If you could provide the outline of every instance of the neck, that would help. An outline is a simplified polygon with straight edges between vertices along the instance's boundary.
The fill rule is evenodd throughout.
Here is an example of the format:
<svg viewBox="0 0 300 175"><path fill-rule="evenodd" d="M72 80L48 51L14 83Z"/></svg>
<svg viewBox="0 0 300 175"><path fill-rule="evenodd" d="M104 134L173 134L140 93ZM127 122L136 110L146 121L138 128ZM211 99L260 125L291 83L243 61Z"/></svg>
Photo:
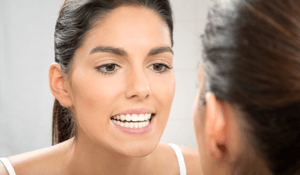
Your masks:
<svg viewBox="0 0 300 175"><path fill-rule="evenodd" d="M108 174L112 175L123 174L139 174L138 172L145 171L146 166L149 159L149 155L144 157L131 157L120 154L111 150L106 149L100 145L95 143L90 143L80 138L78 138L72 142L71 149L70 159L68 168L70 173L67 173L72 175L79 174Z"/></svg>
<svg viewBox="0 0 300 175"><path fill-rule="evenodd" d="M256 155L254 151L249 149L247 150L242 152L242 154L238 156L237 160L231 163L231 167L232 173L233 175L237 175L241 174L246 175L254 175L261 174L266 175L270 175L274 174L269 170L266 163L263 159Z"/></svg>

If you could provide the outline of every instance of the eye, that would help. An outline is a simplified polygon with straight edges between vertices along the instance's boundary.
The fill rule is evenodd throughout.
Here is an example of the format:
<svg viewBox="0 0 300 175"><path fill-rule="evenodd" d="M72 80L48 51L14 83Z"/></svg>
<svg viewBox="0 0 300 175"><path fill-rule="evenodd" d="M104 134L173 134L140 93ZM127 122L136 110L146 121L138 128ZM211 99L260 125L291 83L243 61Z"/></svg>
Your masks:
<svg viewBox="0 0 300 175"><path fill-rule="evenodd" d="M170 67L164 64L158 63L156 63L150 66L150 68L156 72L159 73L163 73L169 70L170 69L172 69Z"/></svg>
<svg viewBox="0 0 300 175"><path fill-rule="evenodd" d="M109 64L105 64L100 66L96 68L97 70L104 74L112 74L116 72L116 71L121 67L116 64L111 63Z"/></svg>

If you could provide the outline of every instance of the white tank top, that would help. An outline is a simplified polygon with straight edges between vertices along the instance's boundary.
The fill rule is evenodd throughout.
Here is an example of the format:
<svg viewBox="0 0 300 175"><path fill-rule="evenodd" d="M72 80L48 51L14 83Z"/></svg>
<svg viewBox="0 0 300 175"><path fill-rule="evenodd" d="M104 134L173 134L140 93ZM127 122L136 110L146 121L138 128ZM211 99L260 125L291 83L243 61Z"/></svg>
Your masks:
<svg viewBox="0 0 300 175"><path fill-rule="evenodd" d="M172 147L176 154L179 166L180 174L181 175L186 175L186 168L184 158L180 148L176 145L172 143L167 144L170 145Z"/></svg>
<svg viewBox="0 0 300 175"><path fill-rule="evenodd" d="M14 171L13 167L7 158L1 158L0 161L2 161L2 162L6 168L9 174L10 175L16 175L15 171Z"/></svg>
<svg viewBox="0 0 300 175"><path fill-rule="evenodd" d="M170 143L169 145L172 147L177 157L178 163L179 165L180 175L186 175L186 169L184 159L182 153L180 149L177 145ZM10 175L16 175L16 174L12 165L7 158L0 158L0 160L6 168L9 174Z"/></svg>

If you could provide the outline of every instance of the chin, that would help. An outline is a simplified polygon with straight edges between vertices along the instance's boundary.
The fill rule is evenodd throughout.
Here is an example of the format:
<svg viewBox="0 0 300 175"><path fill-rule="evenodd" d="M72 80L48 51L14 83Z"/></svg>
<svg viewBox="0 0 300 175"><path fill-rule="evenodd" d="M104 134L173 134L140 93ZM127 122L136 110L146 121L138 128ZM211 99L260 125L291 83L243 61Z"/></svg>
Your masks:
<svg viewBox="0 0 300 175"><path fill-rule="evenodd" d="M125 156L130 157L143 157L147 156L153 152L156 148L159 142L159 139L158 141L151 139L151 141L144 141L132 142L127 144L123 146L119 152L120 153Z"/></svg>

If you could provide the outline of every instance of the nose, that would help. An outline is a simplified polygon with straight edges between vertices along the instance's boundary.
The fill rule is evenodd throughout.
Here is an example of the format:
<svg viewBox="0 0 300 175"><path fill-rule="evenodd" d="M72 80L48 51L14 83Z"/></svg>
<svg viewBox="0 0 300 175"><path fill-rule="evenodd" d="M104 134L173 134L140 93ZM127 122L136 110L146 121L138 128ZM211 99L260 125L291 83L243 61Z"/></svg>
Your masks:
<svg viewBox="0 0 300 175"><path fill-rule="evenodd" d="M126 93L126 97L129 98L136 98L140 100L146 99L150 94L151 93L147 77L146 76L142 71L132 71L130 75L127 77L128 83Z"/></svg>

